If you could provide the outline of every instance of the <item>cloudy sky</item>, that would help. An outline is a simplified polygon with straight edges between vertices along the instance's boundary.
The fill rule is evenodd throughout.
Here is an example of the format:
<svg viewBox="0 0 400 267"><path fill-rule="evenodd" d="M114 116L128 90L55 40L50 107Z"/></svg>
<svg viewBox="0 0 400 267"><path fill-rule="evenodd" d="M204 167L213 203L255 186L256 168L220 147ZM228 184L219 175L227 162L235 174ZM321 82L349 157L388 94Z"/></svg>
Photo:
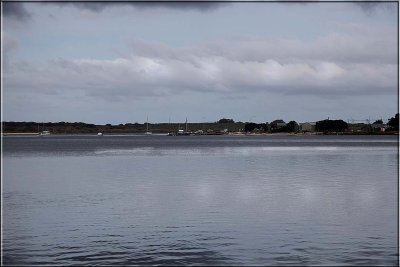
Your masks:
<svg viewBox="0 0 400 267"><path fill-rule="evenodd" d="M313 121L327 118L360 120L381 118L385 121L397 112L397 31L397 3L231 3L30 3L3 3L2 43L3 61L3 121L78 121L101 124L110 123L144 122L149 115L149 122L182 122L187 117L190 122L213 121L226 117L239 121L269 122L275 119Z"/></svg>

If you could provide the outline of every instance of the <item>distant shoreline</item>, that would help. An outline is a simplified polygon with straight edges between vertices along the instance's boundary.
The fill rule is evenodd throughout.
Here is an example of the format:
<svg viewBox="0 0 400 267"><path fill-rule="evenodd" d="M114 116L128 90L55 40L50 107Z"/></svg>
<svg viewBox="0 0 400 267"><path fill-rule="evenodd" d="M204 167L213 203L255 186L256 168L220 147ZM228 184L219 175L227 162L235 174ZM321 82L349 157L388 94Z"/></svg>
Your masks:
<svg viewBox="0 0 400 267"><path fill-rule="evenodd" d="M151 134L190 135L237 135L244 136L248 135L257 136L278 136L337 135L398 135L398 128L388 126L384 124L348 124L340 120L326 120L314 123L307 123L297 124L294 120L288 123L280 122L263 123L259 124L246 122L236 122L222 119L218 122L196 123L142 123L130 123L114 125L109 124L103 125L89 124L81 122L59 122L53 123L49 122L45 123L31 122L2 122L2 136L22 136L26 135L33 136L37 135L39 136L51 134L91 134L95 135L128 134Z"/></svg>
<svg viewBox="0 0 400 267"><path fill-rule="evenodd" d="M350 136L348 135L357 136L364 136L368 135L381 136L394 136L392 135L398 136L400 132L366 133L325 133L317 132L295 133L238 133L232 132L234 133L222 134L203 134L195 135L197 134L185 135L188 136L324 136L328 135L332 136L333 135L338 136L343 135ZM125 132L121 133L115 132L111 132L109 133L103 133L102 137L103 136L127 136L131 135L136 136L148 136L144 133L132 132ZM22 132L15 133L14 131L9 133L1 133L2 136L14 137L23 136L39 136L37 137L43 136L39 133L35 133L29 132L26 133ZM49 135L55 136L68 135L72 136L76 135L93 136L99 136L94 133L87 133L83 132L81 133L55 133ZM149 136L167 136L169 133L155 133Z"/></svg>

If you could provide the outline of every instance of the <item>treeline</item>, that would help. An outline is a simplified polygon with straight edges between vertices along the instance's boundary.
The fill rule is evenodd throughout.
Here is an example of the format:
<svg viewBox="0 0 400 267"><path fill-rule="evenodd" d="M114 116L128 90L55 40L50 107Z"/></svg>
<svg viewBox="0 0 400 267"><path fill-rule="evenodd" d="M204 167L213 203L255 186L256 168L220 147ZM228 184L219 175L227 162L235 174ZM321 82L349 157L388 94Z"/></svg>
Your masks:
<svg viewBox="0 0 400 267"><path fill-rule="evenodd" d="M2 122L3 132L8 133L16 133L14 132L23 133L28 133L26 132L32 133L41 132L46 130L52 133L90 133L98 131L101 127L97 125L93 124L89 124L81 122L72 122L74 123L66 122L53 122L55 123L49 122L45 123L31 122L16 122L11 121L11 122Z"/></svg>
<svg viewBox="0 0 400 267"><path fill-rule="evenodd" d="M348 128L348 123L347 123L342 120L322 120L324 121L320 121L316 122L316 131L319 132L345 132Z"/></svg>
<svg viewBox="0 0 400 267"><path fill-rule="evenodd" d="M99 125L80 122L48 122L44 123L32 122L15 122L11 121L2 123L4 133L36 133L44 131L49 131L53 134L92 134L100 132L105 133L142 133L146 132L147 127L146 123L130 123L113 125L111 124ZM188 123L187 126L189 131L194 131L201 130L205 132L218 132L226 130L231 131L241 131L244 127L244 123L240 122L210 122L206 123ZM186 126L185 123L149 123L149 131L156 133L161 133L176 132L180 129L186 130Z"/></svg>
<svg viewBox="0 0 400 267"><path fill-rule="evenodd" d="M301 131L300 125L295 121L290 121L287 123L281 119L272 121L271 123L266 122L264 123L255 123L251 122L245 123L244 132L263 133L278 133L283 132L292 133L296 133ZM317 121L315 127L315 131L320 132L345 132L348 128L348 123L342 120L331 120L327 120Z"/></svg>
<svg viewBox="0 0 400 267"><path fill-rule="evenodd" d="M250 122L245 124L244 130L245 132L260 133L276 133L280 132L295 133L300 132L305 130L295 121L291 121L287 123L280 119L274 121L270 123L267 122L263 123L256 123ZM307 131L310 131L326 133L343 133L348 132L349 128L349 124L342 120L331 120L328 119L315 122L315 126L314 130L307 129ZM397 113L395 117L389 118L387 124L384 124L382 120L376 120L374 123L366 125L368 130L364 133L369 133L384 132L380 129L384 128L385 132L399 132L399 114Z"/></svg>
<svg viewBox="0 0 400 267"><path fill-rule="evenodd" d="M398 113L395 115L396 116L389 119L388 120L389 130L398 131L399 131L399 113Z"/></svg>
<svg viewBox="0 0 400 267"><path fill-rule="evenodd" d="M83 133L145 133L147 127L146 123L130 123L114 125L109 124L101 125L91 124L80 122L48 122L44 123L40 122L2 122L3 133L36 133L44 131L49 131L52 133L66 134ZM223 118L216 122L198 123L187 123L187 131L220 132L274 133L284 132L291 133L303 132L302 125L293 120L287 123L281 119L275 120L269 123L240 122L236 122L232 119ZM325 133L330 133L334 132L338 133L349 132L349 124L342 120L330 120L328 119L315 122L313 131ZM177 132L179 129L186 130L186 123L157 123L153 124L149 123L149 131L157 133ZM371 126L384 127L387 132L399 132L399 115L398 113L393 117L388 119L387 124L384 124L382 120L376 120L373 124L364 126L371 128Z"/></svg>
<svg viewBox="0 0 400 267"><path fill-rule="evenodd" d="M295 121L291 121L288 123L286 123L282 120L277 120L270 123L266 122L267 123L246 123L245 126L244 131L247 132L267 132L274 133L283 132L287 132L291 133L300 131L299 130L299 124Z"/></svg>

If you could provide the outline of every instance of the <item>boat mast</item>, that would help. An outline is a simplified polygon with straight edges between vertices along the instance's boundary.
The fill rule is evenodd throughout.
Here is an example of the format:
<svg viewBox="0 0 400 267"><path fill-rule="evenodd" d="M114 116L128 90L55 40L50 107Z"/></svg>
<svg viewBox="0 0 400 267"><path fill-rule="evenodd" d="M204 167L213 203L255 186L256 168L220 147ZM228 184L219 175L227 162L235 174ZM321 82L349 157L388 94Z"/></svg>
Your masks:
<svg viewBox="0 0 400 267"><path fill-rule="evenodd" d="M149 132L148 123L148 117L147 115L146 126L146 131Z"/></svg>

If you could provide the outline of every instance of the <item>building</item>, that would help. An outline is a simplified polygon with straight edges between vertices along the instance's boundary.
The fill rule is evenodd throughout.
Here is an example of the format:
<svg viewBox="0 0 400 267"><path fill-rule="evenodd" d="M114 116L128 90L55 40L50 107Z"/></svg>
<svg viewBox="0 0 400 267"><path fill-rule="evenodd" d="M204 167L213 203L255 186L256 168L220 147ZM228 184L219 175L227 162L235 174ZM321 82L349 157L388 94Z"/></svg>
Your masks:
<svg viewBox="0 0 400 267"><path fill-rule="evenodd" d="M387 127L387 125L383 123L375 122L372 124L371 125L372 131L375 132L385 132L385 131Z"/></svg>
<svg viewBox="0 0 400 267"><path fill-rule="evenodd" d="M371 126L367 124L361 123L349 123L348 125L348 129L347 131L351 133L370 133L371 131Z"/></svg>
<svg viewBox="0 0 400 267"><path fill-rule="evenodd" d="M316 123L314 122L303 122L305 123L300 123L299 126L301 132L315 132L316 130Z"/></svg>

